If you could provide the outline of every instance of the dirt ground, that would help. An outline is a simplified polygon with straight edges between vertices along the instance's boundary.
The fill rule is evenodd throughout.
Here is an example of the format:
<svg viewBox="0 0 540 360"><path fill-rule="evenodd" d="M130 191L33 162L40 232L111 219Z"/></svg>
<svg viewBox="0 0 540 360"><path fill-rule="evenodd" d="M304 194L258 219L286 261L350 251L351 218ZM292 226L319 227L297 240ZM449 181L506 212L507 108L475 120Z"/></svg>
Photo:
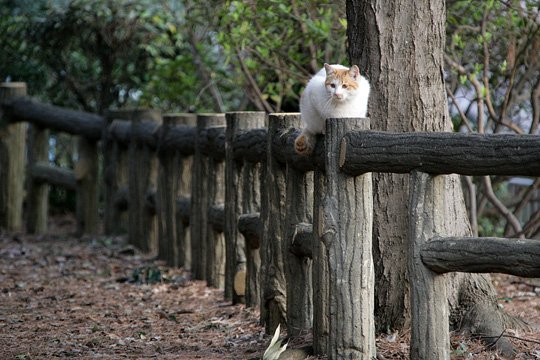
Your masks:
<svg viewBox="0 0 540 360"><path fill-rule="evenodd" d="M71 223L64 221L60 227L53 227L50 236L36 236L0 234L0 359L98 358L103 359L260 359L270 340L258 323L259 311L223 301L223 291L206 287L204 282L190 280L189 275L178 269L168 268L151 257L142 255L126 244L125 239L106 237L76 239L68 234ZM495 275L494 280L500 296L500 304L509 313L521 316L533 323L540 324L540 281L536 279L524 279L503 275ZM380 359L408 359L408 332L380 335L376 340ZM509 337L518 350L517 359L540 359L540 335L538 331L520 332L507 330L503 335ZM452 359L498 359L499 355L484 351L484 345L474 341L467 341L456 334L452 337ZM307 345L308 336L290 343L292 347Z"/></svg>

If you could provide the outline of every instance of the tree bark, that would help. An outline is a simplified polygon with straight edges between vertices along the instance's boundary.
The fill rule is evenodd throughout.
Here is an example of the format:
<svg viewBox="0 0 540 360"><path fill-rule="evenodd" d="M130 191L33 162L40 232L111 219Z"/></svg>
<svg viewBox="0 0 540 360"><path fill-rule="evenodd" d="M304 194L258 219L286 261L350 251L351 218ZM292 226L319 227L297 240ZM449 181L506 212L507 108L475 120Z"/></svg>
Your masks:
<svg viewBox="0 0 540 360"><path fill-rule="evenodd" d="M444 80L445 9L444 2L412 2L403 0L382 2L371 0L347 0L349 55L351 64L358 64L362 72L368 76L372 85L368 111L372 122L370 127L374 130L400 132L431 131L452 131L452 126L448 111ZM388 328L401 328L409 323L410 312L407 259L408 208L409 179L405 174L374 174L374 225L373 242L376 282L375 309L377 329L382 331ZM451 324L458 325L459 315L477 319L487 333L492 334L499 330L500 323L491 322L497 315L494 289L487 276L466 274L451 274L447 282ZM445 222L443 232L444 236L470 236L470 229L460 182L456 175L444 176ZM481 309L472 314L471 309Z"/></svg>

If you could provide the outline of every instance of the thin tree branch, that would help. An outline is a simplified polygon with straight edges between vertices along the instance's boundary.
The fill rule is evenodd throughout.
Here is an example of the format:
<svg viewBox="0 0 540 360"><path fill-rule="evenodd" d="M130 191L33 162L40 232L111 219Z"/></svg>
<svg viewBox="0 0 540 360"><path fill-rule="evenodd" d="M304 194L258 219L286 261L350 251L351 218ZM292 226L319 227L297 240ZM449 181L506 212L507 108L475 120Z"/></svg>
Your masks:
<svg viewBox="0 0 540 360"><path fill-rule="evenodd" d="M540 119L540 74L537 77L536 83L531 94L532 117L532 121L530 129L528 134L536 134L538 131Z"/></svg>
<svg viewBox="0 0 540 360"><path fill-rule="evenodd" d="M239 48L235 46L235 51L242 71L247 80L249 85L254 92L258 102L259 102L259 107L263 107L260 109L269 112L273 112L274 110L270 104L265 100L261 91L255 80L251 74L244 61Z"/></svg>
<svg viewBox="0 0 540 360"><path fill-rule="evenodd" d="M499 212L503 216L507 219L508 223L511 225L515 232L521 234L519 238L524 238L522 231L523 230L519 221L515 215L498 199L493 190L490 177L488 176L483 176L482 179L483 188L483 192L487 198L492 204Z"/></svg>
<svg viewBox="0 0 540 360"><path fill-rule="evenodd" d="M457 110L459 114L463 124L468 128L469 133L473 133L474 131L470 122L459 106L455 97L451 90L448 87L446 88L448 96L451 98L452 102Z"/></svg>
<svg viewBox="0 0 540 360"><path fill-rule="evenodd" d="M197 68L197 71L200 75L206 84L209 90L212 97L215 101L214 109L219 112L225 112L225 106L220 92L210 75L199 51L196 45L196 41L194 31L190 30L188 35L188 41L192 51L193 58Z"/></svg>
<svg viewBox="0 0 540 360"><path fill-rule="evenodd" d="M476 187L473 181L471 176L463 176L467 186L469 199L469 211L470 219L473 235L474 237L478 237L478 225L477 210L476 191Z"/></svg>

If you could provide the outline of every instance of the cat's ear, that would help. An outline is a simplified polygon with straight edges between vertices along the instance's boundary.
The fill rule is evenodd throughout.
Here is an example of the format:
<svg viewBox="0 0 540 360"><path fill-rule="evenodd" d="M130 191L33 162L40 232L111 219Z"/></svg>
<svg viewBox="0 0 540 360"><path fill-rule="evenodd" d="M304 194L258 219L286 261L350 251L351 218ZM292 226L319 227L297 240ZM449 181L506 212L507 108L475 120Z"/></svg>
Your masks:
<svg viewBox="0 0 540 360"><path fill-rule="evenodd" d="M334 68L332 68L329 64L325 63L324 65L325 71L326 69L326 74L327 76L333 73L334 72Z"/></svg>
<svg viewBox="0 0 540 360"><path fill-rule="evenodd" d="M360 75L360 71L358 66L357 65L353 65L349 70L349 74L353 79L357 80L358 76Z"/></svg>

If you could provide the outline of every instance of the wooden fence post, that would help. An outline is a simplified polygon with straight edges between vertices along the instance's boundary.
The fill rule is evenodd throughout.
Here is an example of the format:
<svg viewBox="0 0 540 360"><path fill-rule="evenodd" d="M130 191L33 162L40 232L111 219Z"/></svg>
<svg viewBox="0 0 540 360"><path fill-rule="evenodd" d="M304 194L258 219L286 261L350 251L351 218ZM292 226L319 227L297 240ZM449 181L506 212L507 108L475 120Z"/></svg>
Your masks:
<svg viewBox="0 0 540 360"><path fill-rule="evenodd" d="M240 134L250 129L261 128L265 125L266 117L265 112L232 112L226 114L227 123L226 134L226 155L225 218L226 259L226 274L225 299L232 299L233 303L240 302L245 295L245 302L247 306L255 306L259 304L260 298L259 288L260 260L259 246L254 242L250 242L240 235L238 227L239 217L244 214L252 214L260 210L260 177L261 167L260 163L250 162L235 158L235 144ZM240 281L235 282L235 277Z"/></svg>
<svg viewBox="0 0 540 360"><path fill-rule="evenodd" d="M261 218L263 226L261 252L262 260L261 275L262 283L261 306L261 320L265 325L266 334L273 334L278 325L286 323L286 305L287 301L286 293L285 267L283 257L284 235L285 197L286 188L285 177L285 164L279 162L275 156L272 147L272 139L276 136L281 136L283 131L284 114L275 113L269 115L267 142L267 157L265 186L266 190L263 199L261 213Z"/></svg>
<svg viewBox="0 0 540 360"><path fill-rule="evenodd" d="M187 160L176 150L161 151L160 146L174 125L188 125L195 126L196 122L196 114L167 114L163 116L163 120L158 147L158 156L160 164L158 180L158 196L159 252L158 256L166 261L169 266L185 266L185 230L178 227L183 227L183 221L178 221L177 210L177 200L180 195L190 191L190 179L185 175L189 174L190 166L186 168L185 163Z"/></svg>
<svg viewBox="0 0 540 360"><path fill-rule="evenodd" d="M208 128L218 126L223 126L225 122L225 114L199 114L197 117L197 127L195 143L195 150L193 160L191 204L191 215L190 219L191 237L192 272L195 279L204 280L207 278L207 261L206 257L208 249L207 238L207 229L209 202L208 189L208 166L209 160L207 156L203 154L203 147L207 141L207 132Z"/></svg>
<svg viewBox="0 0 540 360"><path fill-rule="evenodd" d="M221 126L219 127L212 127L207 129L208 149L207 147L208 165L208 175L205 181L207 181L208 212L207 216L206 245L206 278L208 286L219 288L224 288L226 249L224 230L224 210L225 188L225 128Z"/></svg>
<svg viewBox="0 0 540 360"><path fill-rule="evenodd" d="M182 266L186 270L192 271L192 253L190 221L191 211L192 177L194 148L190 155L182 154L180 158L178 184L179 191L177 203L184 206L179 206L176 213L177 231L177 240L178 256L177 265ZM185 120L185 125L193 127L196 131L197 120L197 116L193 114L193 116ZM181 208L186 210L188 211L181 211Z"/></svg>
<svg viewBox="0 0 540 360"><path fill-rule="evenodd" d="M100 224L98 210L99 205L98 152L97 142L80 136L78 143L78 152L79 158L75 166L74 172L77 183L77 233L79 236L85 234L95 235L99 233Z"/></svg>
<svg viewBox="0 0 540 360"><path fill-rule="evenodd" d="M33 234L43 234L47 232L48 225L49 191L49 184L35 180L34 176L28 175L27 182L27 217L26 228L28 233ZM38 163L49 163L49 141L50 131L36 125L30 124L28 134L28 169L27 174L29 174L31 169Z"/></svg>
<svg viewBox="0 0 540 360"><path fill-rule="evenodd" d="M27 123L22 123L8 124L8 119L1 119L0 128L0 227L12 232L22 231L23 225L22 216L24 193L26 134ZM27 92L26 83L18 82L12 83L0 83L0 102L19 96L26 96Z"/></svg>
<svg viewBox="0 0 540 360"><path fill-rule="evenodd" d="M415 171L411 174L409 206L410 211L409 262L409 267L411 291L410 299L411 307L411 332L410 359L450 359L450 354L448 308L445 279L445 275L439 275L429 269L421 262L421 246L437 235L444 228L442 216L444 212L444 176L433 177L425 173Z"/></svg>
<svg viewBox="0 0 540 360"><path fill-rule="evenodd" d="M323 222L322 213L317 210L323 206L324 198L326 191L326 176L324 172L320 170L315 170L314 179L314 193L315 197L314 202L313 225L312 229L313 233L312 266L313 272L312 276L313 296L313 345L315 354L326 355L328 351L328 345L330 330L329 298L330 286L328 263L328 253L326 245L322 240L322 226L318 226Z"/></svg>
<svg viewBox="0 0 540 360"><path fill-rule="evenodd" d="M344 154L339 150L343 147L342 138L347 132L353 130L364 130L369 128L369 118L362 119L329 119L326 123L325 145L326 153L326 192L318 211L318 231L328 251L329 289L329 297L330 335L328 339L328 351L329 359L353 358L358 359L371 359L376 356L374 314L374 268L371 249L372 239L373 202L371 173L352 177L340 171Z"/></svg>
<svg viewBox="0 0 540 360"><path fill-rule="evenodd" d="M103 225L104 234L111 235L120 233L121 225L117 215L118 211L115 205L115 197L119 188L119 173L118 169L120 158L119 144L112 137L109 131L109 127L114 120L115 115L115 111L108 110L105 116L105 125L102 134L102 151L103 157L102 161L103 173L103 196L104 202Z"/></svg>
<svg viewBox="0 0 540 360"><path fill-rule="evenodd" d="M120 234L129 232L129 200L130 196L129 191L130 157L132 125L130 121L135 118L159 121L161 117L157 111L140 109L140 110L127 109L125 110L109 110L106 115L107 126L106 135L103 135L104 156L103 161L103 182L105 187L104 192L105 209L104 214L104 230L106 234ZM122 136L115 135L116 128L122 129Z"/></svg>
<svg viewBox="0 0 540 360"><path fill-rule="evenodd" d="M161 122L161 115L159 110L134 110L130 113L131 121L131 141L129 147L129 218L128 235L130 242L137 246L144 252L157 250L157 223L155 215L148 205L153 192L156 188L157 176L157 160L152 151L140 140L136 137L142 126L141 120L151 120L157 123Z"/></svg>
<svg viewBox="0 0 540 360"><path fill-rule="evenodd" d="M313 310L312 299L312 261L309 257L299 256L292 251L293 241L300 227L305 223L312 224L313 200L313 172L298 171L291 162L286 163L286 191L285 220L283 238L284 242L283 251L283 258L285 263L287 291L287 326L288 336L296 336L312 327ZM280 125L285 129L292 127L299 128L301 124L300 114L288 114L282 118L284 122Z"/></svg>
<svg viewBox="0 0 540 360"><path fill-rule="evenodd" d="M112 197L112 219L111 230L112 234L124 234L128 233L129 221L129 166L129 144L126 144L115 141L113 144L112 157L114 163L112 171L114 174Z"/></svg>

